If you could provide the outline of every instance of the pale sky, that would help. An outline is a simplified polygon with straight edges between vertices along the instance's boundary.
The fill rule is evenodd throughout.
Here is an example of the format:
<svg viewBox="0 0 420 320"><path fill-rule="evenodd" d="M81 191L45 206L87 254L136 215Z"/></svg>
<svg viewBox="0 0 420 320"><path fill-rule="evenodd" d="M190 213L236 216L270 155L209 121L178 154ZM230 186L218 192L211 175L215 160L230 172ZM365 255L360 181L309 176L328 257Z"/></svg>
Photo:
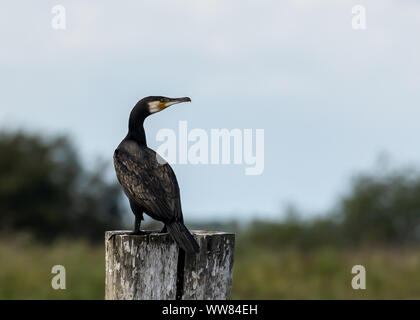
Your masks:
<svg viewBox="0 0 420 320"><path fill-rule="evenodd" d="M420 159L420 98L420 2L389 0L343 1L209 0L92 1L72 0L34 2L36 1L2 1L0 5L0 123L3 128L25 128L50 133L66 133L72 137L86 163L93 166L98 156L109 161L109 175L113 180L112 153L126 133L129 112L138 100L147 95L190 96L193 103L174 106L148 119L146 125L149 146L157 148L156 134L161 127L177 130L179 120L187 120L189 128L265 129L265 170L261 176L246 176L242 165L173 165L179 181L186 219L264 218L278 217L286 203L293 203L310 215L331 207L338 196L345 191L349 178L358 171L372 168L379 153L386 150L397 164L418 163ZM53 30L51 8L58 3L66 8L66 30ZM353 5L362 5L366 7L367 30L352 30Z"/></svg>

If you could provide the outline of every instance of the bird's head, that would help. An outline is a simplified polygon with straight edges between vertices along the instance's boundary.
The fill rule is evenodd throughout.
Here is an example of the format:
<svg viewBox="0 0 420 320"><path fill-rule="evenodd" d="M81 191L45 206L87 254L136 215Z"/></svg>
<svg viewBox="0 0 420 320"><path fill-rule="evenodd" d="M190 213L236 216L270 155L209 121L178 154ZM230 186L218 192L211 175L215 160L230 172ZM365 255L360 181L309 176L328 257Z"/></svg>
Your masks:
<svg viewBox="0 0 420 320"><path fill-rule="evenodd" d="M141 104L143 108L146 108L147 112L150 114L156 113L161 111L172 105L179 103L186 102L191 102L191 99L189 97L175 98L171 98L160 96L151 96L141 99L138 104Z"/></svg>
<svg viewBox="0 0 420 320"><path fill-rule="evenodd" d="M171 98L160 96L150 96L142 99L135 105L130 114L129 121L129 132L136 132L141 128L143 131L143 121L150 115L158 112L174 104L185 102L191 102L191 99L189 97L177 98Z"/></svg>

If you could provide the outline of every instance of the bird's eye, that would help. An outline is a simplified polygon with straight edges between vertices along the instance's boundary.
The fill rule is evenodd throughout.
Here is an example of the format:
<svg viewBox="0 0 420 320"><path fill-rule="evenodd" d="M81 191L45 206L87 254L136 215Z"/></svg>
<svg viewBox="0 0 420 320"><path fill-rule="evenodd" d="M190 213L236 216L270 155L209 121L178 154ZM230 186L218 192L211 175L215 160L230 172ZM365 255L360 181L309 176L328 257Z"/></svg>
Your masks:
<svg viewBox="0 0 420 320"><path fill-rule="evenodd" d="M162 98L161 97L160 102L165 102L165 100L166 99Z"/></svg>

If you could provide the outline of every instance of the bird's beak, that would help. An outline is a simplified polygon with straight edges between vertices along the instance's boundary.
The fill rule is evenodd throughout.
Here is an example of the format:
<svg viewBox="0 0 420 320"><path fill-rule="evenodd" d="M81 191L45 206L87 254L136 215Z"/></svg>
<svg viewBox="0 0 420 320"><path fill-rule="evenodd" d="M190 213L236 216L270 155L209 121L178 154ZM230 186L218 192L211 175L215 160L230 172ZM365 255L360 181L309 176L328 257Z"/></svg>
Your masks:
<svg viewBox="0 0 420 320"><path fill-rule="evenodd" d="M191 99L188 97L184 97L180 98L170 98L169 101L163 102L160 105L161 110L166 108L172 105L185 102L191 102Z"/></svg>

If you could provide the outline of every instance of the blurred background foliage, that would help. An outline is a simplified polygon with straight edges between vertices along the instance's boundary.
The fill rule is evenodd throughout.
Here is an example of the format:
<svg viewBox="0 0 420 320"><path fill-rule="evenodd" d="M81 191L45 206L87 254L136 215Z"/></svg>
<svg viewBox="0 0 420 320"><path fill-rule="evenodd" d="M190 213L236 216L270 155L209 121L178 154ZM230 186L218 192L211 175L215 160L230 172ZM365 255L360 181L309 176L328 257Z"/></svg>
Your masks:
<svg viewBox="0 0 420 320"><path fill-rule="evenodd" d="M120 189L117 185L108 183L103 179L104 164L98 163L94 172L89 172L83 168L75 148L66 137L47 138L40 135L17 132L1 132L0 137L0 229L26 231L35 235L37 240L49 241L61 236L68 236L74 238L86 238L93 241L98 241L102 237L104 229L119 227L123 212L120 205Z"/></svg>
<svg viewBox="0 0 420 320"><path fill-rule="evenodd" d="M420 242L420 173L414 168L382 169L356 175L350 183L347 191L328 212L309 218L291 206L281 216L286 218L271 221L257 220L247 223L218 223L214 222L190 224L190 228L236 232L237 236L233 291L233 298L255 299L394 298L399 299L420 298L420 253L418 249ZM83 167L75 148L66 137L50 137L18 131L0 133L0 299L104 299L104 258L103 235L105 230L122 228L127 214L120 189L116 182L110 183L104 178L105 166L100 163L93 172ZM357 264L365 265L367 272L367 290L356 291L351 288L351 268ZM67 274L67 289L62 291L51 289L51 267L57 264L65 265ZM148 227L155 228L152 221Z"/></svg>

